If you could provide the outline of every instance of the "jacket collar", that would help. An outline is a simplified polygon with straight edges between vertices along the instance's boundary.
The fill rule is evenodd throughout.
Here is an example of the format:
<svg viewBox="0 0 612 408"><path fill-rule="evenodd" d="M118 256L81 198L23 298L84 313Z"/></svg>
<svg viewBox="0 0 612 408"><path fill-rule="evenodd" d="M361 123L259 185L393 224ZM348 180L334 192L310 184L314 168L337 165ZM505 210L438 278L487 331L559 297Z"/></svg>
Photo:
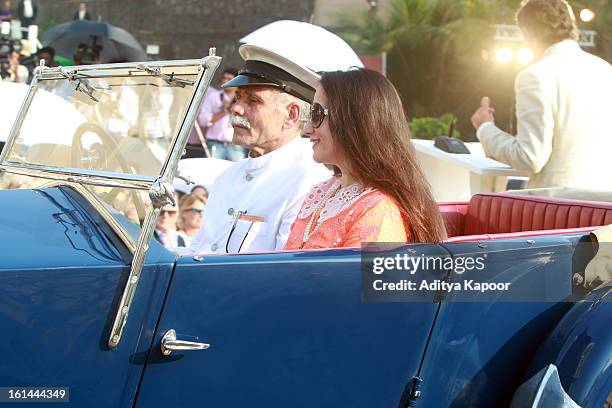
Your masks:
<svg viewBox="0 0 612 408"><path fill-rule="evenodd" d="M258 157L245 159L248 161L246 168L247 171L254 171L266 167L274 166L278 164L286 163L294 159L293 157L295 152L304 148L304 143L298 133L298 135L281 147L273 151Z"/></svg>
<svg viewBox="0 0 612 408"><path fill-rule="evenodd" d="M543 53L542 57L546 57L554 54L558 54L568 52L575 52L581 49L579 45L575 40L567 39L556 43L547 48Z"/></svg>

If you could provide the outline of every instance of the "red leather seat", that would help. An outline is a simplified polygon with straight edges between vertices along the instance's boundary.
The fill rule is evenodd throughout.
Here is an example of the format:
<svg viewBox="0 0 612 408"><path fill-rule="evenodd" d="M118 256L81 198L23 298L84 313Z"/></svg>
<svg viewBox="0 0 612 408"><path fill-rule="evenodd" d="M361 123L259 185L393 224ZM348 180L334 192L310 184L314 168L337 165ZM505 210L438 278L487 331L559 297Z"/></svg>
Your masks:
<svg viewBox="0 0 612 408"><path fill-rule="evenodd" d="M465 225L465 217L467 213L469 203L465 202L447 202L443 203L438 203L438 207L442 215L445 225L448 238L449 237L459 236L464 235Z"/></svg>
<svg viewBox="0 0 612 408"><path fill-rule="evenodd" d="M502 234L504 238L512 237L512 232L518 236L526 236L525 232L573 229L579 229L587 231L592 227L612 224L612 203L585 201L523 195L502 194L477 194L467 203L441 203L439 206L446 224L449 237L485 235L482 239L490 239L501 238L501 235L491 237L490 234ZM460 239L450 239L450 241L457 241Z"/></svg>

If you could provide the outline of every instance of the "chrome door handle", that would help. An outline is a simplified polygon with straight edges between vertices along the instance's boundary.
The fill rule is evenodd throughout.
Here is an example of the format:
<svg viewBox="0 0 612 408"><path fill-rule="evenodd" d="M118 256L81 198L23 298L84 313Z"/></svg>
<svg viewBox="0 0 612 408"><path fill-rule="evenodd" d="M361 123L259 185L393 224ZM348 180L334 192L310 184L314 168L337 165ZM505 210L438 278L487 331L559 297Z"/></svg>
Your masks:
<svg viewBox="0 0 612 408"><path fill-rule="evenodd" d="M181 340L177 340L176 335L176 331L172 329L165 333L161 341L161 351L163 355L170 355L174 351L202 350L207 349L211 346L205 343L194 342Z"/></svg>

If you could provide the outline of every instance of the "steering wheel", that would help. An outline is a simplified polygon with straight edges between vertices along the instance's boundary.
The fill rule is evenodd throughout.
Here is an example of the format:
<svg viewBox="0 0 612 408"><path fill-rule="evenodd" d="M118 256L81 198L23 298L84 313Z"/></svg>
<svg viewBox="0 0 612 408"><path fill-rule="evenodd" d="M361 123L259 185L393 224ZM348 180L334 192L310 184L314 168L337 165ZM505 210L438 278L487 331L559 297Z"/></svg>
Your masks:
<svg viewBox="0 0 612 408"><path fill-rule="evenodd" d="M108 164L114 160L116 160L122 172L128 174L133 174L134 170L128 164L120 153L119 146L116 139L107 134L102 127L93 123L87 122L80 125L76 130L73 137L71 145L71 167L76 168L88 168L83 166L83 148L82 141L85 134L89 132L94 133L103 142L92 145L92 151L94 146L99 156L97 159L104 161L104 169L109 169ZM143 220L145 216L145 204L137 191L133 189L129 189L131 198L134 203L139 219ZM106 198L109 203L113 202L120 190L116 188L110 192Z"/></svg>

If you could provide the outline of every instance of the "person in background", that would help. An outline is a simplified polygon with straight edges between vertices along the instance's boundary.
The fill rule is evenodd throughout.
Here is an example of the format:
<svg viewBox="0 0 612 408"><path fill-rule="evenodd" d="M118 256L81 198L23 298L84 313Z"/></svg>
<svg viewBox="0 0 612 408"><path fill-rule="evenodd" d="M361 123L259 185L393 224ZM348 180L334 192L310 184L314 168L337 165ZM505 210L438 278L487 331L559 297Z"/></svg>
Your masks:
<svg viewBox="0 0 612 408"><path fill-rule="evenodd" d="M73 59L76 65L92 65L99 64L101 60L101 53L104 48L100 45L95 45L91 46L82 42L81 44L78 44L76 53L73 55Z"/></svg>
<svg viewBox="0 0 612 408"><path fill-rule="evenodd" d="M27 83L30 83L34 69L38 66L38 58L36 54L32 53L32 46L30 42L23 38L20 42L21 49L20 54L20 63L27 68L29 73L29 77Z"/></svg>
<svg viewBox="0 0 612 408"><path fill-rule="evenodd" d="M574 187L601 190L612 190L612 161L608 155L612 150L612 133L609 125L610 107L612 103L612 68L608 62L582 50L577 41L577 30L573 13L566 0L530 0L523 2L516 16L518 25L526 41L535 54L540 54L540 59L519 73L515 81L517 135L511 135L495 126L493 111L488 97L483 97L480 106L471 119L483 148L488 156L531 174L527 188L561 187Z"/></svg>
<svg viewBox="0 0 612 408"><path fill-rule="evenodd" d="M232 144L233 129L231 125L231 107L236 89L227 87L220 90L210 87L207 91L204 97L197 120L206 140L206 144L211 157L225 160L236 161L243 159L246 155L245 150L243 147ZM187 155L183 158L198 157L204 157L204 153L200 139L194 127L189 137L187 147ZM227 68L223 71L222 84L227 82L234 78L237 74L236 70L232 68Z"/></svg>
<svg viewBox="0 0 612 408"><path fill-rule="evenodd" d="M154 234L154 238L160 242L165 247L170 250L174 250L178 247L185 247L185 240L177 233L177 223L178 207L168 204L160 210L157 220Z"/></svg>
<svg viewBox="0 0 612 408"><path fill-rule="evenodd" d="M74 13L73 20L91 20L91 16L89 12L87 11L87 7L85 3L80 3L77 11Z"/></svg>
<svg viewBox="0 0 612 408"><path fill-rule="evenodd" d="M91 65L94 65L101 64L101 50L97 50L92 53L92 58Z"/></svg>
<svg viewBox="0 0 612 408"><path fill-rule="evenodd" d="M27 82L29 75L29 71L26 66L20 64L20 55L18 51L12 50L9 55L8 60L9 65L7 73L2 73L2 80L10 82L23 83Z"/></svg>
<svg viewBox="0 0 612 408"><path fill-rule="evenodd" d="M37 16L38 8L36 0L20 0L18 4L18 17L20 20L22 27L27 27L35 23Z"/></svg>
<svg viewBox="0 0 612 408"><path fill-rule="evenodd" d="M403 242L436 243L446 238L443 220L418 162L411 142L408 124L399 95L390 81L376 71L364 69L324 73L315 94L310 114L310 120L303 130L312 143L314 161L336 166L336 175L312 188L303 203L291 230L284 250L341 247L358 247L363 242ZM367 95L368 103L363 103L362 95Z"/></svg>
<svg viewBox="0 0 612 408"><path fill-rule="evenodd" d="M205 199L207 199L209 195L208 191L205 186L199 185L194 185L191 190L191 194L194 194L199 195Z"/></svg>
<svg viewBox="0 0 612 408"><path fill-rule="evenodd" d="M83 43L77 44L77 48L75 54L73 55L73 59L75 63L75 65L82 65L82 64L81 60L83 55L88 52L89 48L87 44Z"/></svg>
<svg viewBox="0 0 612 408"><path fill-rule="evenodd" d="M205 205L206 205L206 199L200 195L192 193L184 196L180 201L179 209L180 213L179 218L179 225L180 227L178 232L179 236L183 238L185 246L189 246L193 238L202 226L202 217Z"/></svg>
<svg viewBox="0 0 612 408"><path fill-rule="evenodd" d="M47 46L42 48L37 52L37 56L39 61L43 59L45 60L45 66L50 67L55 67L59 66L59 63L54 59L55 57L55 50L51 47Z"/></svg>
<svg viewBox="0 0 612 408"><path fill-rule="evenodd" d="M9 21L13 18L12 15L12 10L11 1L9 0L4 0L2 1L2 5L0 8L0 21Z"/></svg>

